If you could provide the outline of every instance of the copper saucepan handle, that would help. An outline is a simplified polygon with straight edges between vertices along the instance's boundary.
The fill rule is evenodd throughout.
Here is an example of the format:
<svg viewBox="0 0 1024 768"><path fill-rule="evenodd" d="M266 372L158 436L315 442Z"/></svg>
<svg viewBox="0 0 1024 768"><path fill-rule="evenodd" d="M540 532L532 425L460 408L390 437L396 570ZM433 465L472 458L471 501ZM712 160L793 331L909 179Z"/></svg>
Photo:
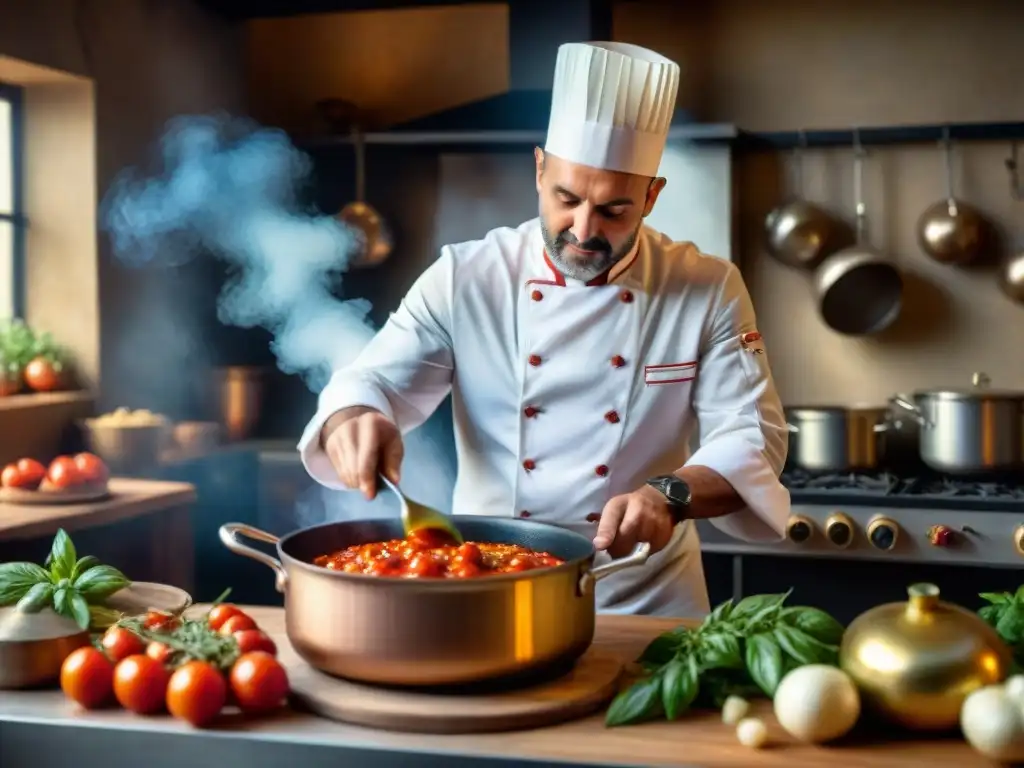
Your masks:
<svg viewBox="0 0 1024 768"><path fill-rule="evenodd" d="M630 554L626 556L588 570L581 575L578 587L580 593L585 594L597 581L621 570L644 565L647 561L651 553L651 545L647 542L640 542Z"/></svg>
<svg viewBox="0 0 1024 768"><path fill-rule="evenodd" d="M244 537L276 545L280 538L251 526L238 523L228 523L221 526L219 530L219 538L226 548L234 553L254 560L270 567L275 572L275 588L283 594L287 583L287 573L279 560L244 543L240 539Z"/></svg>

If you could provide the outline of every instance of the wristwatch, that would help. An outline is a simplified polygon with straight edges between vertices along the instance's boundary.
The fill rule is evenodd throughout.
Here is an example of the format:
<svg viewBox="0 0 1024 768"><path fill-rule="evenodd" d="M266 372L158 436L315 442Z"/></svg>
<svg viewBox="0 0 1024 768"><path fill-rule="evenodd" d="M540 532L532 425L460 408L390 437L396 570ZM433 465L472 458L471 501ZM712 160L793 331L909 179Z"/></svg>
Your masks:
<svg viewBox="0 0 1024 768"><path fill-rule="evenodd" d="M674 524L678 524L687 519L691 500L691 492L687 483L673 475L665 475L649 478L645 483L658 491L665 497Z"/></svg>

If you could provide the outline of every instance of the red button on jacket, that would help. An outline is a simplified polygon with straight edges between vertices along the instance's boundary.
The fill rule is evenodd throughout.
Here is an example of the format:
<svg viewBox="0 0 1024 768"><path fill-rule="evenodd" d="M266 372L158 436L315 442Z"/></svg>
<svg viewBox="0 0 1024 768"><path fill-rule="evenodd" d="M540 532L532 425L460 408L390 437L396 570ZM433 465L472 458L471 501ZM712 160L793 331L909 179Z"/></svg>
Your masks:
<svg viewBox="0 0 1024 768"><path fill-rule="evenodd" d="M538 290L533 290L531 294L531 299L534 301L538 301L542 300L543 296L542 292Z"/></svg>
<svg viewBox="0 0 1024 768"><path fill-rule="evenodd" d="M539 411L540 410L532 406L527 406L524 410L524 415L528 418L532 418L538 414Z"/></svg>
<svg viewBox="0 0 1024 768"><path fill-rule="evenodd" d="M631 303L634 299L632 292L628 290L625 290L620 293L620 300L624 303Z"/></svg>
<svg viewBox="0 0 1024 768"><path fill-rule="evenodd" d="M620 368L626 365L626 361L623 357L619 355L614 355L610 361L613 367Z"/></svg>
<svg viewBox="0 0 1024 768"><path fill-rule="evenodd" d="M603 477L608 475L609 469L606 465L600 465L595 469L596 475Z"/></svg>
<svg viewBox="0 0 1024 768"><path fill-rule="evenodd" d="M536 466L535 461L531 459L527 459L523 461L523 466L526 471L532 471Z"/></svg>
<svg viewBox="0 0 1024 768"><path fill-rule="evenodd" d="M543 359L538 355L530 355L528 361L530 365L535 367L540 365Z"/></svg>
<svg viewBox="0 0 1024 768"><path fill-rule="evenodd" d="M619 416L616 411L612 410L605 414L605 419L610 423L614 424L619 422L620 420Z"/></svg>

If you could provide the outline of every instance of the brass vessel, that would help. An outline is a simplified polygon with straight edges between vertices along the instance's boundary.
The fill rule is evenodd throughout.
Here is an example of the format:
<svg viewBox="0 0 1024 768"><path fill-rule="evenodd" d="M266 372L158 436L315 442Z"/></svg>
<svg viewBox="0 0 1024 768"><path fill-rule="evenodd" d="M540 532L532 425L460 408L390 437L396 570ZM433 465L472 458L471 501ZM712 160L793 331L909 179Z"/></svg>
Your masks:
<svg viewBox="0 0 1024 768"><path fill-rule="evenodd" d="M972 612L939 600L939 588L931 584L916 584L909 587L909 602L887 604L869 610L857 617L846 630L840 649L840 665L857 684L866 708L885 719L910 729L935 731L955 728L958 724L961 705L968 694L983 686L1000 682L1007 676L1011 663L1011 651L991 627Z"/></svg>

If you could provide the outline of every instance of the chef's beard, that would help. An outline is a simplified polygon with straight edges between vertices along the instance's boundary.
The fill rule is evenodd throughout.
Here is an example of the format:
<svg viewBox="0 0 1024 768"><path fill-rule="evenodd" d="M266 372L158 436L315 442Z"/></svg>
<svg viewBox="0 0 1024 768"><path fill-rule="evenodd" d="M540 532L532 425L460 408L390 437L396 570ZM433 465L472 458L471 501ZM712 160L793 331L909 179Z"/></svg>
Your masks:
<svg viewBox="0 0 1024 768"><path fill-rule="evenodd" d="M585 281L591 280L605 273L631 252L639 236L642 222L619 248L615 249L603 238L592 238L581 244L568 229L554 237L541 217L541 230L547 254L553 265L567 278ZM587 254L575 253L567 249L566 245L572 245L594 253Z"/></svg>

